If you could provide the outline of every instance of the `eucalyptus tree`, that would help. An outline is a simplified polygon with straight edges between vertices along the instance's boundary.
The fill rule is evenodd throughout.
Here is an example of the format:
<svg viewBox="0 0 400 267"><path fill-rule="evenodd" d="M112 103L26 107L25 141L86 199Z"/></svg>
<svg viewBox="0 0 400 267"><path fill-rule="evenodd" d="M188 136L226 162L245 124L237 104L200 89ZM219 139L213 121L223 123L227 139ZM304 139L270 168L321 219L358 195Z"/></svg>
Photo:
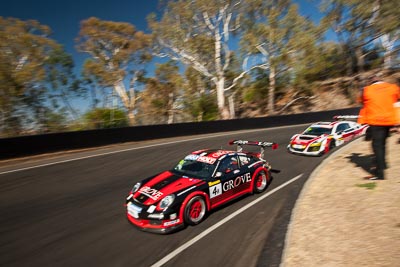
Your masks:
<svg viewBox="0 0 400 267"><path fill-rule="evenodd" d="M313 60L309 55L315 54L316 49L316 45L320 38L321 31L308 19L299 14L298 7L289 0L250 0L248 5L249 15L246 25L246 32L241 41L241 46L243 51L248 54L249 61L253 57L262 57L263 67L268 74L269 83L268 90L268 102L267 106L269 113L275 113L275 94L277 79L280 76L290 71L290 76L296 78L296 73L307 67L307 64L313 64ZM292 81L287 80L287 85Z"/></svg>
<svg viewBox="0 0 400 267"><path fill-rule="evenodd" d="M324 23L331 26L337 35L339 40L343 46L345 52L349 51L345 56L348 60L347 68L350 75L353 71L352 58L355 58L357 70L362 72L365 68L365 58L373 49L380 40L384 53L384 66L389 68L392 64L393 58L399 46L400 22L398 12L400 5L399 1L395 0L380 1L376 0L324 0L321 4L321 9L325 14Z"/></svg>
<svg viewBox="0 0 400 267"><path fill-rule="evenodd" d="M174 122L176 113L182 112L182 108L179 108L179 100L182 93L183 80L179 72L179 68L176 63L169 61L169 62L158 64L155 71L155 78L146 78L146 87L142 94L141 104L143 113L147 113L152 119L151 123L166 123L170 124Z"/></svg>
<svg viewBox="0 0 400 267"><path fill-rule="evenodd" d="M235 43L243 32L241 26L241 20L244 15L244 8L247 2L243 0L180 0L178 1L168 1L161 18L158 21L156 15L152 14L148 19L150 28L153 32L155 48L158 56L165 57L176 60L189 66L211 81L216 90L217 99L217 103L221 119L233 118L234 114L233 109L229 110L226 99L227 93L235 88L240 80L253 69L262 66L262 62L251 66L247 66L239 73L235 77L229 78L227 74L232 66L232 59L233 53L236 48Z"/></svg>
<svg viewBox="0 0 400 267"><path fill-rule="evenodd" d="M212 82L191 67L188 67L185 72L185 78L183 88L183 105L186 112L190 115L192 120L199 121L205 121L214 120L218 118L218 110L215 91L213 89Z"/></svg>
<svg viewBox="0 0 400 267"><path fill-rule="evenodd" d="M68 54L60 47L51 52L46 64L47 77L46 80L47 83L51 89L49 93L49 99L52 100L53 106L55 108L59 108L60 106L58 102L61 101L72 117L76 121L79 115L77 111L73 106L71 102L71 97L82 97L84 94L84 92L80 82L76 77L74 73L74 63L71 55Z"/></svg>
<svg viewBox="0 0 400 267"><path fill-rule="evenodd" d="M31 20L23 21L16 18L6 18L0 17L0 122L4 136L9 136L18 134L30 125L34 126L45 108L46 94L46 88L45 83L47 75L46 66L52 52L56 49L61 49L59 44L49 38L51 31L49 27L41 24L37 21Z"/></svg>
<svg viewBox="0 0 400 267"><path fill-rule="evenodd" d="M370 2L371 9L375 14L371 22L373 29L374 27L375 35L381 43L383 49L384 67L386 69L393 67L397 64L400 64L399 56L400 50L400 2L396 0L391 0L379 1L375 0Z"/></svg>
<svg viewBox="0 0 400 267"><path fill-rule="evenodd" d="M77 39L77 46L79 51L87 53L91 56L84 64L84 69L86 77L90 74L96 77L101 86L112 87L120 99L127 112L131 126L135 124L135 109L138 98L135 86L136 86L140 75L143 71L145 63L151 60L149 49L151 42L150 36L140 31L137 31L133 25L123 22L104 21L93 17L81 22L81 27L79 35Z"/></svg>

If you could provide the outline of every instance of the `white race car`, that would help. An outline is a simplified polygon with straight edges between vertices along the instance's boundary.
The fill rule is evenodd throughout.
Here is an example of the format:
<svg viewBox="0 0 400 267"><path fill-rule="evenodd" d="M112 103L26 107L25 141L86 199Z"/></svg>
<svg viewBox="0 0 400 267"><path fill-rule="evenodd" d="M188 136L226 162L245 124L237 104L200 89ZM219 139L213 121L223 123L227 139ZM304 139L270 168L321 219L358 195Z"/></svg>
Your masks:
<svg viewBox="0 0 400 267"><path fill-rule="evenodd" d="M328 152L333 148L360 136L365 134L365 133L369 125L362 125L350 120L341 120L343 121L323 122L318 122L311 125L303 132L299 134L296 134L291 138L287 148L290 153L314 156L320 156ZM338 116L334 119L341 119L356 118L356 116Z"/></svg>

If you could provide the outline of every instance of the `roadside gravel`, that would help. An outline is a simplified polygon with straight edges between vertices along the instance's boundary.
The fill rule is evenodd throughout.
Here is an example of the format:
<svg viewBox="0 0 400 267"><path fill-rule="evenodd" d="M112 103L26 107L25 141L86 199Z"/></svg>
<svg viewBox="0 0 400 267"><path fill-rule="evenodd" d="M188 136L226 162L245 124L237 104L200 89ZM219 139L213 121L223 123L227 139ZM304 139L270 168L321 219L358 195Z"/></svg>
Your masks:
<svg viewBox="0 0 400 267"><path fill-rule="evenodd" d="M387 141L387 159L389 167L386 172L387 180L371 181L363 179L370 173L366 172L370 166L372 155L371 144L362 138L356 140L345 146L326 159L313 173L307 182L294 209L288 231L281 267L322 266L347 266L351 267L360 266L400 266L400 146L397 142L400 135L393 134Z"/></svg>

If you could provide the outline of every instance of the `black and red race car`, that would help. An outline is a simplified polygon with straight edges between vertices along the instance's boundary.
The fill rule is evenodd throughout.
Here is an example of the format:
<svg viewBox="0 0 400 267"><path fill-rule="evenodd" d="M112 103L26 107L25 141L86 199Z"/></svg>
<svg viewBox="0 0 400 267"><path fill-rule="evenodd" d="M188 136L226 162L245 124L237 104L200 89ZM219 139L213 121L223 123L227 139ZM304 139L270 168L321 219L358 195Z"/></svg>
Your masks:
<svg viewBox="0 0 400 267"><path fill-rule="evenodd" d="M129 221L142 230L163 234L170 233L186 226L199 224L211 210L227 202L245 194L260 193L266 189L271 180L271 165L263 159L264 149L268 147L277 148L277 143L237 140L228 143L237 145L237 151L212 149L207 149L195 151L185 157L172 169L143 180L135 184L126 199L126 214ZM242 145L253 145L261 147L261 153L249 152L243 152Z"/></svg>

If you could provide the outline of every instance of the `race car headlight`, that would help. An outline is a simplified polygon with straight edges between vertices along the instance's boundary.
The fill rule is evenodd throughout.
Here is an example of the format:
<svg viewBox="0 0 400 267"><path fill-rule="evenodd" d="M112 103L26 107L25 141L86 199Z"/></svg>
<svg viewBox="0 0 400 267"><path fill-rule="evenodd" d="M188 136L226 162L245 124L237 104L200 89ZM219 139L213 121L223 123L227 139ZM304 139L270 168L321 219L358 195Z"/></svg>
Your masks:
<svg viewBox="0 0 400 267"><path fill-rule="evenodd" d="M317 143L313 143L309 146L312 147L316 147L321 146L321 143L319 142L315 142Z"/></svg>
<svg viewBox="0 0 400 267"><path fill-rule="evenodd" d="M159 204L159 208L164 210L165 209L169 207L173 202L175 198L175 196L176 195L172 194L170 195L169 195L165 197L161 200Z"/></svg>
<svg viewBox="0 0 400 267"><path fill-rule="evenodd" d="M135 184L132 189L132 193L136 193L134 192L138 191L139 187L140 189L141 183L139 182Z"/></svg>

